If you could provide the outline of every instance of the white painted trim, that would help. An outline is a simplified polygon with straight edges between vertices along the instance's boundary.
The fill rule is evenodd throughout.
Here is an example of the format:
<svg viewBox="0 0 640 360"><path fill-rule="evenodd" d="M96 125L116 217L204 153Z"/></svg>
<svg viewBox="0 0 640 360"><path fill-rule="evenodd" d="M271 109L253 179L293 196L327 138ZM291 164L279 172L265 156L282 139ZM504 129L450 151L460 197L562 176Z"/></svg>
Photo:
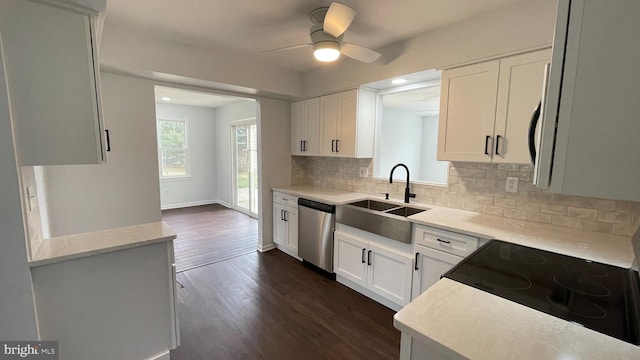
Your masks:
<svg viewBox="0 0 640 360"><path fill-rule="evenodd" d="M148 359L149 360L170 360L170 353L169 351L165 351L165 352L158 354Z"/></svg>
<svg viewBox="0 0 640 360"><path fill-rule="evenodd" d="M203 201L199 201L183 203L173 204L169 204L161 206L161 210L164 210L181 208L197 206L213 204L220 204L224 206L229 207L223 203L219 200L205 200Z"/></svg>
<svg viewBox="0 0 640 360"><path fill-rule="evenodd" d="M275 243L272 242L265 245L261 244L258 244L257 250L262 253L275 249L276 249L276 247Z"/></svg>
<svg viewBox="0 0 640 360"><path fill-rule="evenodd" d="M231 196L232 204L231 208L235 210L257 219L259 215L259 208L257 213L252 213L249 208L248 210L242 208L237 205L237 156L236 135L234 131L234 127L245 125L249 126L254 125L256 126L256 136L259 140L260 135L258 129L256 116L242 119L229 121L229 136L230 134L229 142L232 148L230 152L231 158L230 162L231 166ZM260 183L259 179L260 175L259 169L260 155L259 157L260 149L258 140L256 153L258 165L257 173L258 181L258 187ZM249 190L250 197L251 199L251 190ZM260 192L260 188L258 188L258 192ZM258 201L258 209L260 205Z"/></svg>

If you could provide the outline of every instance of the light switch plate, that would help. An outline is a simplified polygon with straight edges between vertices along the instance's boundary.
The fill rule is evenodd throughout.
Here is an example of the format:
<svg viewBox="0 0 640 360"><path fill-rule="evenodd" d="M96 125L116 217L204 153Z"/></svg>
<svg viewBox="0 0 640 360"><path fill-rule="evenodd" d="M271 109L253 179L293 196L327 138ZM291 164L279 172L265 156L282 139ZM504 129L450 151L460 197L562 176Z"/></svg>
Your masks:
<svg viewBox="0 0 640 360"><path fill-rule="evenodd" d="M518 181L519 181L518 177L507 177L506 182L506 192L516 193L518 190Z"/></svg>

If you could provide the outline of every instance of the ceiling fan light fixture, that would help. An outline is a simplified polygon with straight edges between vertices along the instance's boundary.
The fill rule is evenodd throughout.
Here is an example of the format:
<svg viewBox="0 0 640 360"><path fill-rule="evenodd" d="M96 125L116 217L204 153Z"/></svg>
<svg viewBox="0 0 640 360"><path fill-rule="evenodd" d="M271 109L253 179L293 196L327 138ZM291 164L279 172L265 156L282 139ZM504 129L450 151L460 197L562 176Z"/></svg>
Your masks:
<svg viewBox="0 0 640 360"><path fill-rule="evenodd" d="M322 41L324 42L319 42L313 45L314 51L314 56L318 61L325 62L331 62L337 60L340 56L340 47L338 43L331 41Z"/></svg>

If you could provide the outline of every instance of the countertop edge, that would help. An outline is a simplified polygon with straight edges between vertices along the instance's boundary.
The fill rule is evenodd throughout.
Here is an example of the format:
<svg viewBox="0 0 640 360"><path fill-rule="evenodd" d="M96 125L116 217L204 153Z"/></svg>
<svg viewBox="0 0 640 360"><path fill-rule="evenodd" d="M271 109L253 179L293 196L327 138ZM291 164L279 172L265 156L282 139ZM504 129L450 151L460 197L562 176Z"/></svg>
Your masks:
<svg viewBox="0 0 640 360"><path fill-rule="evenodd" d="M178 235L163 221L136 225L57 237L45 239L34 255L28 262L30 268L53 264L59 262L91 256L137 247L170 241L174 240Z"/></svg>

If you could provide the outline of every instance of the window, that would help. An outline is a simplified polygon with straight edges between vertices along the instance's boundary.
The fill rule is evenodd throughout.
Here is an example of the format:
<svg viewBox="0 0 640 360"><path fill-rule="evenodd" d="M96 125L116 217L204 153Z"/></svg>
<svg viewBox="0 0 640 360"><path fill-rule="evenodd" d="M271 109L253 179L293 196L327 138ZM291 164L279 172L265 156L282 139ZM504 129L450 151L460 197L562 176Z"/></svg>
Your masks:
<svg viewBox="0 0 640 360"><path fill-rule="evenodd" d="M170 120L158 119L158 138L160 169L160 178L175 177L182 177L189 176L188 136L188 122L185 120Z"/></svg>

